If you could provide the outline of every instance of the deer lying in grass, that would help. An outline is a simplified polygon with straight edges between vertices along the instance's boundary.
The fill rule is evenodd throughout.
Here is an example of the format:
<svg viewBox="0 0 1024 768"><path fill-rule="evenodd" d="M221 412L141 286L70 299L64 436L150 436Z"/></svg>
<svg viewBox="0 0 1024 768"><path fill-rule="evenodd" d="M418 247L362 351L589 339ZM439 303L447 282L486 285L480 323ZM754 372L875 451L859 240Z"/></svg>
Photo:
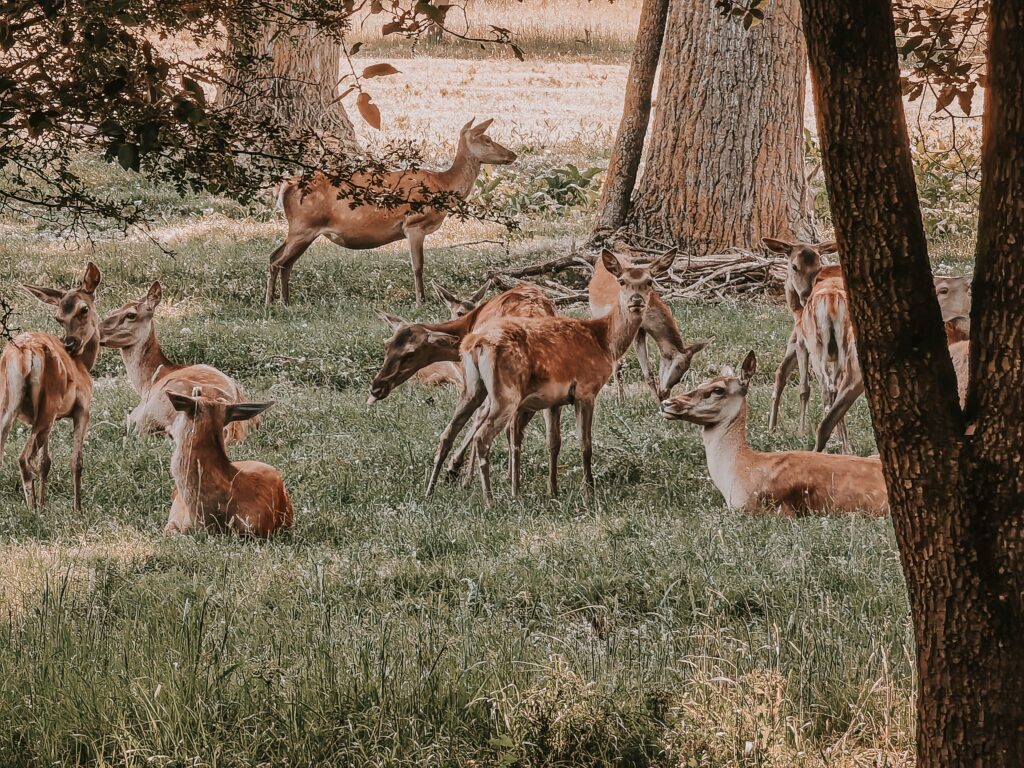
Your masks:
<svg viewBox="0 0 1024 768"><path fill-rule="evenodd" d="M593 487L592 456L592 421L596 397L609 379L618 360L629 349L640 327L654 289L653 278L669 269L675 254L664 254L648 268L627 265L611 252L603 251L601 259L619 284L619 299L614 310L601 318L584 320L560 316L536 319L502 318L477 328L462 341L461 350L467 388L442 436L428 487L428 494L432 491L455 437L472 414L486 402L486 408L471 434L486 505L493 505L489 468L489 450L495 436L503 430L512 428L510 460L513 496L518 493L522 431L533 412L544 409L556 411L568 403L575 406L586 487ZM557 494L557 458L560 447L560 434L553 441L549 432L549 491Z"/></svg>
<svg viewBox="0 0 1024 768"><path fill-rule="evenodd" d="M366 174L358 174L341 187L334 186L326 176L317 173L307 185L302 185L298 176L283 183L279 192L279 201L284 210L288 225L286 241L271 254L266 296L267 306L274 301L277 282L280 277L282 300L288 305L290 275L296 261L319 236L323 235L339 246L357 250L371 249L404 239L408 241L417 302L424 300L423 270L424 238L439 228L447 216L448 210L428 206L416 210L413 204L425 202L438 195L451 194L464 199L472 189L482 164L507 164L516 160L516 154L487 136L486 131L492 123L490 119L473 126L473 119L461 129L456 156L450 168L444 171L404 170L387 173L379 181ZM371 192L394 194L411 203L384 208L367 201L353 207L353 191L366 187Z"/></svg>
<svg viewBox="0 0 1024 768"><path fill-rule="evenodd" d="M730 367L684 395L662 402L661 411L666 419L681 419L700 426L710 475L730 509L755 513L767 507L776 508L786 515L792 516L813 512L866 513L881 516L888 512L887 492L879 459L799 451L766 453L752 450L748 445L746 427L748 408L746 398L749 384L756 370L756 357L752 350L744 360L739 377Z"/></svg>
<svg viewBox="0 0 1024 768"><path fill-rule="evenodd" d="M934 278L935 289L938 298L947 337L947 344L951 345L956 342L969 340L970 323L971 291L972 275L958 277L946 277L938 276Z"/></svg>
<svg viewBox="0 0 1024 768"><path fill-rule="evenodd" d="M166 397L178 414L169 431L175 442L171 466L175 487L171 511L165 530L166 534L183 533L195 529L217 532L232 532L265 538L293 524L293 508L279 472L269 465L255 461L230 462L225 450L224 435L226 424L251 419L265 411L273 403L231 403L218 399L167 392Z"/></svg>
<svg viewBox="0 0 1024 768"><path fill-rule="evenodd" d="M787 344L786 354L776 373L769 422L769 430L774 430L777 425L782 393L795 367L799 369L800 412L798 434L802 436L806 434L807 410L810 394L807 351L800 341L800 324L805 302L809 296L815 279L822 268L822 256L836 252L838 246L833 240L816 244L784 241L772 238L764 238L763 243L770 251L787 255L787 275L784 285L785 298L794 320L794 326Z"/></svg>
<svg viewBox="0 0 1024 768"><path fill-rule="evenodd" d="M438 386L453 385L461 392L464 387L464 379L462 367L459 362L450 360L437 360L415 371L413 375L420 383L429 386ZM479 305L489 288L489 281L468 299L460 298L437 283L433 283L435 293L449 308L451 320L455 320L467 314ZM377 314L383 322L396 334L403 326L410 325L397 316L382 311Z"/></svg>
<svg viewBox="0 0 1024 768"><path fill-rule="evenodd" d="M177 414L166 395L169 391L187 395L198 389L203 397L222 398L230 402L240 402L246 398L242 388L224 373L208 365L179 365L172 362L164 355L156 335L154 314L162 299L162 285L155 281L144 298L127 303L107 316L100 325L101 343L107 347L120 349L129 380L141 400L128 417L128 423L140 433L167 433ZM248 421L234 421L227 425L225 436L229 442L244 440L249 428ZM258 425L258 418L251 425Z"/></svg>
<svg viewBox="0 0 1024 768"><path fill-rule="evenodd" d="M89 421L93 390L91 372L100 351L98 319L95 309L95 292L101 280L100 269L90 261L78 287L69 291L26 285L24 289L43 303L56 307L56 319L65 331L63 341L47 333L23 333L6 345L0 357L0 458L15 421L19 419L29 426L30 434L19 460L21 477L26 503L30 510L45 507L47 479L51 466L49 451L50 434L56 421L71 418L73 426L71 465L73 481L73 512L80 513L84 442Z"/></svg>
<svg viewBox="0 0 1024 768"><path fill-rule="evenodd" d="M671 310L656 293L652 293L641 327L633 344L643 377L659 402L670 395L673 388L690 368L694 355L706 347L708 341L700 341L690 345L685 344ZM602 259L597 259L593 275L588 285L589 302L592 318L602 317L613 311L618 301L619 285L614 275L606 268ZM659 372L656 378L653 373L648 357L647 340L649 334L654 340L659 352ZM620 395L623 393L619 367L617 365L614 374Z"/></svg>

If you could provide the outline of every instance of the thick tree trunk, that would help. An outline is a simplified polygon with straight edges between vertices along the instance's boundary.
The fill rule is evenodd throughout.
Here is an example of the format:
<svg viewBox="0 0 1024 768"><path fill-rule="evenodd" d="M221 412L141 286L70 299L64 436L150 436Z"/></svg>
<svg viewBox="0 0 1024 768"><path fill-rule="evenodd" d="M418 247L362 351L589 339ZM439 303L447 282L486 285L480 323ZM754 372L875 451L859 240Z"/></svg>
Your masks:
<svg viewBox="0 0 1024 768"><path fill-rule="evenodd" d="M917 744L919 768L1019 766L1024 747L1024 655L1020 651L1024 565L1020 548L1024 488L1022 442L1024 370L1021 310L1024 305L1024 215L1019 204L1024 191L1024 100L1024 72L1020 52L1024 43L1024 13L1019 2L993 2L989 108L986 120L979 250L972 322L972 379L966 419L959 409L954 378L932 283L903 110L890 0L802 0L826 180L876 436L889 491L895 532L910 595L919 677Z"/></svg>
<svg viewBox="0 0 1024 768"><path fill-rule="evenodd" d="M593 233L596 237L602 231L616 230L625 224L642 156L650 116L652 92L661 52L669 4L669 0L644 0L626 87L623 113L608 166Z"/></svg>
<svg viewBox="0 0 1024 768"><path fill-rule="evenodd" d="M799 0L774 0L764 23L748 31L731 19L723 18L711 0L695 0L670 4L664 39L657 102L642 176L634 200L630 222L638 231L696 252L716 252L732 246L759 248L762 236L810 238L804 165L803 105L805 90L805 53L800 28Z"/></svg>
<svg viewBox="0 0 1024 768"><path fill-rule="evenodd" d="M283 33L270 26L265 32L254 54L265 57L263 71L229 72L218 96L219 103L232 106L265 119L269 110L278 119L295 127L296 131L317 135L331 151L354 151L357 146L353 126L338 96L341 56L340 44L309 26Z"/></svg>

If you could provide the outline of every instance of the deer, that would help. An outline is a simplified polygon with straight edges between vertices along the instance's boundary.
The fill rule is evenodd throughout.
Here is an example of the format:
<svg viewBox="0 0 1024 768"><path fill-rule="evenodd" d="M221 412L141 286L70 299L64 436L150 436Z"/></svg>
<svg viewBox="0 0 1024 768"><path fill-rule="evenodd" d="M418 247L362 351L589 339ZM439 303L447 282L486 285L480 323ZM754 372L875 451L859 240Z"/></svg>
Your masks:
<svg viewBox="0 0 1024 768"><path fill-rule="evenodd" d="M429 386L441 386L450 385L455 387L461 392L464 387L464 379L461 364L457 361L439 360L428 364L414 372L413 376L422 384ZM432 281L432 285L439 299L449 307L450 320L456 320L472 311L483 299L490 285L489 281L468 299L460 298L439 284ZM380 310L377 317L394 332L398 332L400 328L409 324L399 317Z"/></svg>
<svg viewBox="0 0 1024 768"><path fill-rule="evenodd" d="M204 397L198 387L191 396L169 391L164 393L177 414L169 430L175 444L171 465L171 472L175 485L170 515L164 531L167 535L183 533L196 529L217 533L232 532L265 539L293 524L293 506L280 474L274 467L258 461L231 462L226 453L224 437L226 424L252 419L267 410L273 403L230 402L223 399Z"/></svg>
<svg viewBox="0 0 1024 768"><path fill-rule="evenodd" d="M793 317L794 326L787 344L786 353L776 372L769 421L769 430L773 431L777 426L782 393L795 367L799 369L800 409L798 435L805 436L807 428L807 408L810 397L810 388L808 376L808 361L806 349L800 342L800 322L805 302L809 296L815 280L823 266L822 257L836 252L838 247L835 241L829 241L813 244L798 241L794 242L771 238L763 238L762 242L768 250L787 256L787 265L784 291L787 305Z"/></svg>
<svg viewBox="0 0 1024 768"><path fill-rule="evenodd" d="M643 377L658 402L669 396L672 390L690 368L694 356L708 345L708 340L698 341L690 345L685 344L672 312L657 293L652 293L641 327L633 344ZM595 262L594 271L588 286L588 293L591 316L595 318L602 317L613 311L618 301L619 285L614 275L605 267L602 258ZM648 357L647 335L654 340L659 352L659 371L656 377L653 372ZM620 398L623 394L620 369L617 365L614 374Z"/></svg>
<svg viewBox="0 0 1024 768"><path fill-rule="evenodd" d="M486 407L471 435L486 507L494 506L489 470L489 450L495 436L502 430L511 429L510 473L513 497L518 494L522 432L532 413L546 408L549 412L571 404L575 409L587 493L594 487L592 464L592 424L596 398L611 376L616 363L634 342L654 289L654 278L669 270L676 254L670 252L662 255L649 267L630 266L606 249L600 258L619 284L619 298L615 309L601 318L582 319L560 316L537 318L499 318L477 328L463 339L460 349L466 377L466 389L449 424L442 435L427 491L430 495L455 437L472 414L486 403ZM557 458L560 447L560 435L553 441L549 432L549 493L557 495Z"/></svg>
<svg viewBox="0 0 1024 768"><path fill-rule="evenodd" d="M47 483L51 465L49 446L51 432L57 420L70 419L72 423L71 470L73 481L73 512L80 515L83 465L83 449L90 416L93 392L92 370L100 351L98 318L95 307L95 293L101 279L100 269L90 260L79 286L67 291L33 285L22 285L24 290L43 303L56 308L55 318L64 331L63 340L42 332L21 333L7 344L0 355L0 461L15 420L20 420L29 426L30 434L18 461L25 499L30 512L45 508Z"/></svg>
<svg viewBox="0 0 1024 768"><path fill-rule="evenodd" d="M661 403L661 414L667 420L683 420L700 426L710 477L730 509L751 514L771 507L790 517L819 512L854 513L882 516L888 513L889 503L880 460L876 457L847 456L806 451L762 452L752 450L747 441L748 388L756 370L756 356L751 350L742 363L739 375L728 366L689 392Z"/></svg>
<svg viewBox="0 0 1024 768"><path fill-rule="evenodd" d="M120 350L129 381L139 397L139 404L128 414L127 423L140 434L167 434L177 415L166 393L189 394L197 388L204 397L220 397L232 402L245 401L245 392L233 379L212 366L199 364L183 365L173 363L163 352L157 336L154 315L162 300L163 290L161 283L156 280L143 298L128 302L105 317L100 326L100 339L103 346ZM228 442L237 442L245 438L251 425L257 426L259 419L235 420L227 424L225 437Z"/></svg>
<svg viewBox="0 0 1024 768"><path fill-rule="evenodd" d="M948 345L969 339L970 324L971 292L972 275L957 277L935 276L934 282L944 324Z"/></svg>
<svg viewBox="0 0 1024 768"><path fill-rule="evenodd" d="M322 173L315 174L307 184L298 176L285 180L278 190L278 204L284 211L288 227L287 239L271 254L266 294L267 307L274 302L278 280L284 305L290 303L289 282L295 263L321 234L337 245L354 250L367 250L402 240L408 241L417 305L424 301L423 267L425 238L441 227L449 212L430 203L448 194L463 200L470 194L483 164L502 165L516 161L516 153L485 135L494 120L489 119L475 125L473 118L461 128L455 159L447 170L437 171L422 169L392 171L378 180L367 173L358 173L340 187L335 185ZM388 207L356 199L356 190L400 196L404 203Z"/></svg>

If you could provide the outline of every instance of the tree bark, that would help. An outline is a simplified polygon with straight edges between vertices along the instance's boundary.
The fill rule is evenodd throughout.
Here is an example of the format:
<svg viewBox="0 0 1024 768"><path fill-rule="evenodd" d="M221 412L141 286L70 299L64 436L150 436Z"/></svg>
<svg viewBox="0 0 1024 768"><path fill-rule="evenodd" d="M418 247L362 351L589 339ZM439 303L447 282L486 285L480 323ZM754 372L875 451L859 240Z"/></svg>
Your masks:
<svg viewBox="0 0 1024 768"><path fill-rule="evenodd" d="M905 121L890 0L801 0L826 180L874 427L890 498L894 528L909 592L919 674L917 747L919 768L1019 766L1024 749L1024 655L1021 651L1024 575L1020 532L1024 502L1024 412L1024 341L1020 322L1024 298L1024 214L1019 203L1024 195L1024 71L1019 51L1024 50L1024 10L1019 2L995 0L992 5L988 107L986 111L979 246L972 314L972 377L966 415L958 407L955 382L932 282Z"/></svg>
<svg viewBox="0 0 1024 768"><path fill-rule="evenodd" d="M630 224L641 232L698 253L717 252L733 246L759 249L761 236L811 238L804 163L803 105L805 90L805 51L800 29L799 0L774 0L763 24L749 30L720 14L711 0L671 3L664 37L658 95L643 174L634 199Z"/></svg>
<svg viewBox="0 0 1024 768"><path fill-rule="evenodd" d="M644 0L627 82L623 112L606 174L593 232L595 237L601 232L619 229L625 224L641 160L651 111L653 86L661 53L669 4L668 0Z"/></svg>
<svg viewBox="0 0 1024 768"><path fill-rule="evenodd" d="M295 127L296 132L303 132L321 137L326 147L333 151L355 151L358 147L353 126L338 96L341 58L340 43L308 26L283 33L272 24L265 31L255 51L250 53L263 57L263 65L252 71L226 73L226 82L218 94L218 103L235 108L265 119L268 111L284 123Z"/></svg>

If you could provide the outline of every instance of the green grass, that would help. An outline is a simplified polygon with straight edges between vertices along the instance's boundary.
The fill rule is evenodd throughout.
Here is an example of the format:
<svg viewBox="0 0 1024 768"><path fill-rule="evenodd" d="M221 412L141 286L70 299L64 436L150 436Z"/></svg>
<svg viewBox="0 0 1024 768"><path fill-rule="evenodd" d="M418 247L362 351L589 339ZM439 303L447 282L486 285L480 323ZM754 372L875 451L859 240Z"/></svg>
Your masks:
<svg viewBox="0 0 1024 768"><path fill-rule="evenodd" d="M512 500L499 476L496 508L484 511L477 485L445 487L429 502L421 493L436 439L454 403L453 393L408 384L375 408L363 405L386 333L373 314L378 306L418 319L441 315L440 305L415 308L403 249L357 254L319 244L301 261L293 279L294 307L265 310L261 305L266 258L276 242L266 227L225 223L178 240L173 258L146 243L114 241L86 251L60 250L33 240L5 240L0 280L23 328L55 329L45 310L9 288L18 281L66 285L88 256L102 267L101 312L139 295L159 276L172 311L158 319L163 345L176 360L208 362L240 377L254 399L276 399L261 428L231 453L265 460L281 469L296 505L296 528L270 544L201 536L165 540L160 534L169 504L168 442L125 435L124 416L136 402L115 353L102 355L86 457L85 511L71 516L67 426L54 430L51 506L33 515L23 505L14 456L25 436L17 430L0 469L0 593L11 608L0 638L0 765L531 765L674 765L725 766L854 765L879 751L896 761L909 750L912 679L909 610L888 520L752 518L730 513L709 481L697 430L661 421L630 360L628 399L606 394L599 403L595 437L596 496L584 498L576 443L567 417L560 499L545 497L543 437L538 418L527 436L524 495ZM796 392L790 390L781 432L764 433L771 378L788 334L789 318L781 304L675 305L685 336L715 338L689 381L757 349L762 371L752 392L752 441L762 448L807 447L794 433ZM428 250L428 273L461 290L475 287L486 268L538 257L529 240L512 250ZM873 451L866 406L851 412L857 450Z"/></svg>

